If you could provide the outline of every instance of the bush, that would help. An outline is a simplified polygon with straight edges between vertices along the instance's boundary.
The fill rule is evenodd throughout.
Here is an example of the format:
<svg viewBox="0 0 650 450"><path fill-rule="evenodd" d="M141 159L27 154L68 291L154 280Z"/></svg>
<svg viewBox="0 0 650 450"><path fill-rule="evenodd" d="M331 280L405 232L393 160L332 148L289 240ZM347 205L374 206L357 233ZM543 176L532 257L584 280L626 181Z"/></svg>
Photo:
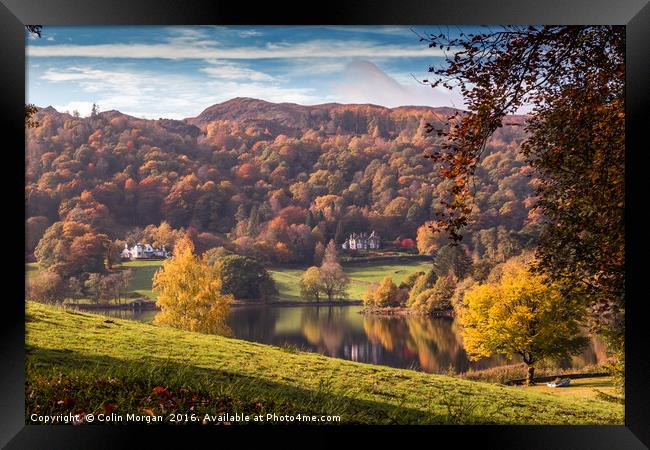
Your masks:
<svg viewBox="0 0 650 450"><path fill-rule="evenodd" d="M260 263L253 259L248 257L233 254L222 257L217 260L216 267L219 273L222 283L221 289L224 294L232 294L236 299L258 300L266 301L277 295L278 292L274 281L269 273Z"/></svg>
<svg viewBox="0 0 650 450"><path fill-rule="evenodd" d="M399 286L400 289L405 289L410 290L420 276L425 275L425 272L421 271L419 271L409 275L406 280L402 282Z"/></svg>
<svg viewBox="0 0 650 450"><path fill-rule="evenodd" d="M451 275L439 278L432 288L425 289L419 293L412 294L409 299L409 307L421 313L429 313L452 310L451 298L456 285L455 278Z"/></svg>
<svg viewBox="0 0 650 450"><path fill-rule="evenodd" d="M65 284L61 276L49 270L44 270L43 272L29 279L27 289L27 297L32 300L47 303L58 303L63 301L65 297Z"/></svg>
<svg viewBox="0 0 650 450"><path fill-rule="evenodd" d="M407 304L408 307L412 306L415 302L417 297L427 289L433 288L438 278L436 274L433 270L430 270L425 274L420 275L415 281L409 293Z"/></svg>
<svg viewBox="0 0 650 450"><path fill-rule="evenodd" d="M382 307L399 306L405 302L405 290L397 288L391 277L385 277L376 289L369 289L364 295L364 305L372 307Z"/></svg>
<svg viewBox="0 0 650 450"><path fill-rule="evenodd" d="M224 247L220 246L219 247L215 247L208 250L203 253L203 257L207 263L209 265L213 266L217 263L219 259L225 256L233 254L234 253Z"/></svg>

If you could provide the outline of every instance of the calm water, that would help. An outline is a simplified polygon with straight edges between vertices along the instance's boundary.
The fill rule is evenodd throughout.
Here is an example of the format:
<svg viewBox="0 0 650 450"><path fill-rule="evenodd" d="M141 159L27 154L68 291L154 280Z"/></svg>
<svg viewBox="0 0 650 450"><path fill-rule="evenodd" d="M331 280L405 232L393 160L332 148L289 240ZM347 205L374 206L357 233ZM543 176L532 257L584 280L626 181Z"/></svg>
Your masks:
<svg viewBox="0 0 650 450"><path fill-rule="evenodd" d="M451 365L456 373L471 369L483 369L510 363L505 358L497 357L470 362L462 346L462 342L456 325L452 319L410 316L396 317L381 317L359 314L362 306L340 306L328 307L306 306L269 306L256 305L232 307L228 322L235 338L280 346L289 345L303 350L320 353L329 356L361 362L440 373L446 372ZM605 357L603 345L594 340L582 354L561 363L562 368L578 367L599 362ZM110 310L102 313L115 317L150 322L157 311Z"/></svg>

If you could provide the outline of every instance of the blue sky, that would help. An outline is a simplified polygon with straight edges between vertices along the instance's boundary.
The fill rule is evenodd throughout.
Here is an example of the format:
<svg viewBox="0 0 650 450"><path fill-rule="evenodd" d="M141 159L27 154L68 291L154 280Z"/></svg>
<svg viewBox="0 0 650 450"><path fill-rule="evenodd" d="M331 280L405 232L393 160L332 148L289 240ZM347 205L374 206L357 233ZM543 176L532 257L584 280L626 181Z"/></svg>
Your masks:
<svg viewBox="0 0 650 450"><path fill-rule="evenodd" d="M354 26L304 27L224 26L46 27L40 39L27 35L27 101L42 107L51 105L60 111L77 111L83 116L89 114L93 101L103 110L115 109L137 117L154 118L162 117L179 119L196 116L206 107L236 97L252 97L274 102L289 102L310 105L329 102L350 103L371 103L389 107L412 105L463 107L462 97L454 92L422 85L417 80L429 78L428 67L441 61L442 50L429 48L415 33L440 32L438 26Z"/></svg>

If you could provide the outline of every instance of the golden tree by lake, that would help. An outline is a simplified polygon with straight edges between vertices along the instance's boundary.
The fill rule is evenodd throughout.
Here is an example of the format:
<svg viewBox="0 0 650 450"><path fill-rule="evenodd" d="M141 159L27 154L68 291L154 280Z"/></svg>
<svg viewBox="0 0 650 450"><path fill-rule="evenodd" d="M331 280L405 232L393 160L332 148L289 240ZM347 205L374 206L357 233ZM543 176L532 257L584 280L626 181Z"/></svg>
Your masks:
<svg viewBox="0 0 650 450"><path fill-rule="evenodd" d="M579 353L586 344L587 340L580 332L580 325L585 316L585 308L577 296L565 294L559 285L546 283L543 277L529 271L530 257L517 257L509 260L500 267L500 276L492 282L473 286L465 292L463 301L458 310L458 317L465 348L470 358L476 360L496 354L502 354L507 356L520 355L528 367L527 384L532 383L536 364L545 359L555 359Z"/></svg>
<svg viewBox="0 0 650 450"><path fill-rule="evenodd" d="M217 269L195 255L193 244L186 235L176 243L173 258L164 262L162 268L154 275L153 284L153 290L158 293L157 304L162 310L155 318L155 323L193 331L215 334L230 335L230 330L226 323L226 319L233 299L232 295L221 293L222 283Z"/></svg>

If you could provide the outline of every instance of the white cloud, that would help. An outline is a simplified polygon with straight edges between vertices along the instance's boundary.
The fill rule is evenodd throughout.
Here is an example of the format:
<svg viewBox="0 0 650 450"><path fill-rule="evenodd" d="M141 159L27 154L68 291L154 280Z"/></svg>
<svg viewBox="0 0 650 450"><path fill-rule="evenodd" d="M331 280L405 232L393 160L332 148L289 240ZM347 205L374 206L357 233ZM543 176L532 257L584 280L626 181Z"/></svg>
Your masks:
<svg viewBox="0 0 650 450"><path fill-rule="evenodd" d="M186 46L211 46L216 44L219 42L211 36L204 30L193 28L184 28L172 27L167 29L172 35L165 37L165 41L173 45Z"/></svg>
<svg viewBox="0 0 650 450"><path fill-rule="evenodd" d="M274 102L285 102L311 105L330 102L353 103L369 103L392 107L407 105L446 106L453 105L461 108L463 104L461 97L457 94L420 85L415 80L399 82L372 63L365 61L355 61L333 71L331 81L320 85L316 88L288 84L262 73L234 64L213 64L202 70L212 76L199 78L194 74L176 74L147 71L107 70L84 66L76 66L46 70L41 77L46 82L66 85L70 93L70 102L63 104L53 105L57 110L66 111L78 110L83 116L89 114L93 101L103 110L114 109L136 117L181 119L198 115L206 107L237 97L252 97Z"/></svg>
<svg viewBox="0 0 650 450"><path fill-rule="evenodd" d="M444 89L434 89L429 86L420 84L413 78L409 84L401 83L385 73L373 63L366 61L355 61L347 65L340 79L332 83L331 87L332 93L342 101L352 103L369 103L392 107L408 105L423 106L448 106L463 107L463 100L459 94Z"/></svg>
<svg viewBox="0 0 650 450"><path fill-rule="evenodd" d="M92 102L78 101L73 101L66 104L58 105L52 105L57 111L62 112L67 112L71 114L75 111L79 112L80 116L88 116L90 115L93 103Z"/></svg>
<svg viewBox="0 0 650 450"><path fill-rule="evenodd" d="M147 78L135 73L124 71L111 71L98 69L90 67L80 67L74 66L63 69L49 69L44 72L40 79L53 82L76 82L82 91L93 93L111 91L124 94L134 94L148 90L146 83Z"/></svg>
<svg viewBox="0 0 650 450"><path fill-rule="evenodd" d="M397 26L325 26L324 28L331 30L338 31L355 33L374 34L385 35L416 36L410 29L403 26L395 27Z"/></svg>
<svg viewBox="0 0 650 450"><path fill-rule="evenodd" d="M323 102L323 97L310 88L288 87L263 83L250 83L221 82L213 84L213 87L223 94L218 101L223 101L238 97L248 97L267 100L273 102L285 102L303 104L314 104Z"/></svg>
<svg viewBox="0 0 650 450"><path fill-rule="evenodd" d="M286 66L284 68L284 74L290 77L310 76L329 75L343 72L347 63L343 60L338 60L330 59L314 61L313 59L303 58L299 59L295 58L288 61Z"/></svg>
<svg viewBox="0 0 650 450"><path fill-rule="evenodd" d="M274 81L276 78L260 71L257 71L241 65L230 63L225 63L217 61L208 61L212 64L210 66L199 69L200 71L209 75L212 77L226 79L241 79L253 81Z"/></svg>
<svg viewBox="0 0 650 450"><path fill-rule="evenodd" d="M253 29L249 30L246 30L238 31L239 36L244 37L251 37L262 36L263 34L262 32L255 30L251 30Z"/></svg>
<svg viewBox="0 0 650 450"><path fill-rule="evenodd" d="M68 44L28 46L27 51L28 57L82 57L105 58L133 58L146 59L157 58L174 60L193 59L262 59L285 58L373 58L434 57L444 55L441 49L430 49L425 45L407 46L359 41L331 40L316 40L298 44L282 43L269 43L261 47L219 47L212 41L196 41L182 36L167 43L157 44L116 44L72 45Z"/></svg>
<svg viewBox="0 0 650 450"><path fill-rule="evenodd" d="M312 88L288 87L266 79L257 81L249 77L244 82L226 77L210 79L198 79L194 76L137 71L115 70L111 71L88 67L73 66L63 69L49 69L40 77L47 82L67 84L73 89L70 94L78 97L65 104L52 105L58 110L67 111L77 110L83 115L87 115L93 102L96 102L102 111L114 109L136 117L181 119L198 115L204 109L211 105L237 97L248 97L259 98L274 102L289 102L305 104L312 104L322 102L323 97L317 95ZM245 74L230 67L238 75Z"/></svg>

